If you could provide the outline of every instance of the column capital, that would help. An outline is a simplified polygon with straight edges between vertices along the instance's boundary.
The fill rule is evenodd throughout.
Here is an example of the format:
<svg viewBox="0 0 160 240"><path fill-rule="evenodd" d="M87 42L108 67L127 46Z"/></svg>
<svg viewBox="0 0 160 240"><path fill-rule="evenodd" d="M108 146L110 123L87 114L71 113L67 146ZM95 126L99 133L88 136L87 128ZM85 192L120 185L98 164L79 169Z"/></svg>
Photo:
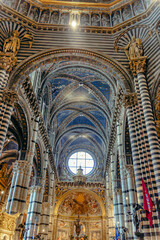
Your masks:
<svg viewBox="0 0 160 240"><path fill-rule="evenodd" d="M17 57L14 56L16 55L12 53L8 53L0 52L0 68L5 70L9 72L12 71L13 67L16 65L17 61Z"/></svg>
<svg viewBox="0 0 160 240"><path fill-rule="evenodd" d="M42 186L37 185L35 186L36 185L30 187L30 192L41 192L42 191L43 193L44 189Z"/></svg>
<svg viewBox="0 0 160 240"><path fill-rule="evenodd" d="M122 176L123 174L122 179L126 179L127 177L127 171L125 165L122 169Z"/></svg>
<svg viewBox="0 0 160 240"><path fill-rule="evenodd" d="M122 195L122 189L118 188L115 188L116 193L120 195Z"/></svg>
<svg viewBox="0 0 160 240"><path fill-rule="evenodd" d="M18 101L18 96L16 92L12 90L7 89L3 91L3 94L2 101L12 106L14 105L14 103Z"/></svg>
<svg viewBox="0 0 160 240"><path fill-rule="evenodd" d="M135 76L139 73L142 72L140 73L144 73L146 70L146 64L147 56L142 56L140 57L131 59L129 63L130 67L131 70L134 76Z"/></svg>
<svg viewBox="0 0 160 240"><path fill-rule="evenodd" d="M42 209L48 208L49 210L50 204L49 202L43 202L42 205Z"/></svg>
<svg viewBox="0 0 160 240"><path fill-rule="evenodd" d="M125 94L123 98L123 103L125 107L133 106L133 105L137 104L137 94L135 93L128 93L130 94Z"/></svg>
<svg viewBox="0 0 160 240"><path fill-rule="evenodd" d="M125 168L126 166L126 170L129 176L132 177L134 176L134 170L133 165L129 164L131 165L126 165Z"/></svg>
<svg viewBox="0 0 160 240"><path fill-rule="evenodd" d="M31 170L32 166L32 164L26 161L22 160L19 160L13 163L13 172L15 173L19 172L28 173L30 175Z"/></svg>

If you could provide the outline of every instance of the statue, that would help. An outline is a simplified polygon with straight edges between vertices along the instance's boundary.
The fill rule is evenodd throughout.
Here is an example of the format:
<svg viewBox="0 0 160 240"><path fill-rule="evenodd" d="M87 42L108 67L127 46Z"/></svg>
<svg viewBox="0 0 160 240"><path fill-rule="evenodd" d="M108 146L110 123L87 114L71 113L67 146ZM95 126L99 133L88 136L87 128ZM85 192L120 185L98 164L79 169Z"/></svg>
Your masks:
<svg viewBox="0 0 160 240"><path fill-rule="evenodd" d="M19 12L26 16L28 12L28 7L29 9L28 4L29 3L23 2L20 4L19 11Z"/></svg>
<svg viewBox="0 0 160 240"><path fill-rule="evenodd" d="M99 14L93 13L91 17L92 26L100 26L100 18Z"/></svg>
<svg viewBox="0 0 160 240"><path fill-rule="evenodd" d="M44 11L41 16L40 22L43 23L48 23L49 17L49 15L47 11Z"/></svg>
<svg viewBox="0 0 160 240"><path fill-rule="evenodd" d="M79 216L78 217L78 218L76 222L75 223L76 230L77 238L80 234L81 230L81 226Z"/></svg>
<svg viewBox="0 0 160 240"><path fill-rule="evenodd" d="M139 221L137 211L141 209L142 211L143 209L143 207L141 205L137 204L133 204L133 213L131 213L129 214L133 216L133 223L136 229L136 233L140 233L139 227L140 223L140 219Z"/></svg>
<svg viewBox="0 0 160 240"><path fill-rule="evenodd" d="M44 240L44 238L42 238L41 234L39 234L35 236L34 239Z"/></svg>
<svg viewBox="0 0 160 240"><path fill-rule="evenodd" d="M131 42L130 40L128 44L124 49L126 54L129 60L140 57L140 55L141 57L143 53L143 49L142 40L138 38L134 38L136 37L134 35L131 40Z"/></svg>
<svg viewBox="0 0 160 240"><path fill-rule="evenodd" d="M125 7L123 10L123 14L122 12L124 20L127 20L131 18L132 16L131 10L130 6Z"/></svg>
<svg viewBox="0 0 160 240"><path fill-rule="evenodd" d="M80 22L82 26L89 26L89 14L85 13L82 13L80 18Z"/></svg>
<svg viewBox="0 0 160 240"><path fill-rule="evenodd" d="M110 19L108 14L103 13L101 16L101 23L103 27L110 27Z"/></svg>
<svg viewBox="0 0 160 240"><path fill-rule="evenodd" d="M124 227L123 226L121 232L122 240L126 240L126 239L127 235L126 237L128 230L128 228Z"/></svg>
<svg viewBox="0 0 160 240"><path fill-rule="evenodd" d="M112 19L113 26L114 26L120 23L121 23L121 17L119 11L117 11L113 14Z"/></svg>
<svg viewBox="0 0 160 240"><path fill-rule="evenodd" d="M20 43L19 32L17 30L13 30L13 31L10 37L8 38L4 41L3 50L4 53L10 52L14 54L15 55L16 55L20 47Z"/></svg>
<svg viewBox="0 0 160 240"><path fill-rule="evenodd" d="M133 7L135 15L137 15L143 12L144 10L143 6L141 2L142 1L137 0L134 4Z"/></svg>
<svg viewBox="0 0 160 240"><path fill-rule="evenodd" d="M53 12L51 16L51 18L50 23L53 24L58 24L59 20L59 13L57 12Z"/></svg>
<svg viewBox="0 0 160 240"><path fill-rule="evenodd" d="M25 228L25 223L23 224L19 224L18 229L20 229L20 235L19 239L22 240L24 237L25 231L26 233Z"/></svg>

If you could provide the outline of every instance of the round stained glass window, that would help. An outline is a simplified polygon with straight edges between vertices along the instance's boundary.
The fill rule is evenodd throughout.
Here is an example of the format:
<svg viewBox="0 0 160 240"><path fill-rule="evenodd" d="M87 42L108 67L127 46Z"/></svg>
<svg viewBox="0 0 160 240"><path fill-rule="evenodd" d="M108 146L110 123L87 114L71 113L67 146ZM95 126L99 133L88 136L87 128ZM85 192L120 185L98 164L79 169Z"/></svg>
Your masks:
<svg viewBox="0 0 160 240"><path fill-rule="evenodd" d="M68 163L69 169L70 169L72 173L77 174L77 170L80 166L83 170L83 173L84 175L89 174L92 170L94 166L94 162L93 158L89 153L85 152L81 152L83 151L79 152L76 152L70 156Z"/></svg>

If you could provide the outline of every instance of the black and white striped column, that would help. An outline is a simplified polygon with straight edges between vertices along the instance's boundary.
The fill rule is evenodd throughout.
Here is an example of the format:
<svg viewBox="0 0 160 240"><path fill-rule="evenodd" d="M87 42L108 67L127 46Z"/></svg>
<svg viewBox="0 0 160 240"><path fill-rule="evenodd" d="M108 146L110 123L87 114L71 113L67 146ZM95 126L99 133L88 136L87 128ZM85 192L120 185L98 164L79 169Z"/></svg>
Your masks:
<svg viewBox="0 0 160 240"><path fill-rule="evenodd" d="M47 240L48 240L52 239L53 231L53 227L54 215L53 211L54 213L54 206L51 206L50 211L49 224L48 235Z"/></svg>
<svg viewBox="0 0 160 240"><path fill-rule="evenodd" d="M137 75L138 82L139 86L140 94L143 110L145 121L148 139L150 150L153 167L157 190L158 191L158 195L160 198L160 180L159 182L160 176L160 148L156 130L151 103L151 101L149 95L148 89L144 73L142 72L138 72Z"/></svg>
<svg viewBox="0 0 160 240"><path fill-rule="evenodd" d="M119 221L119 216L118 205L117 190L116 192L117 184L116 186L117 181L117 177L115 173L115 164L117 157L116 158L117 154L113 153L111 155L111 171L112 187L113 199L114 213L115 225L118 225Z"/></svg>
<svg viewBox="0 0 160 240"><path fill-rule="evenodd" d="M42 205L42 209L40 221L39 228L39 234L41 234L42 238L45 240L47 240L48 234L49 223L50 213L50 202L43 202Z"/></svg>
<svg viewBox="0 0 160 240"><path fill-rule="evenodd" d="M129 194L128 205L129 211L132 215L133 211L133 204L136 204L137 202L137 197L135 189L134 173L133 165L126 165L127 178L128 186ZM129 230L132 231L132 235L136 230L135 227L133 223L133 220L132 223L132 229Z"/></svg>
<svg viewBox="0 0 160 240"><path fill-rule="evenodd" d="M29 184L30 177L32 165L26 161L24 161L20 160L13 163L13 175L10 190L6 207L6 211L8 214L12 214L21 213L24 211L26 202L27 195Z"/></svg>
<svg viewBox="0 0 160 240"><path fill-rule="evenodd" d="M37 235L38 228L41 214L42 204L44 189L42 186L32 186L30 189L30 198L28 210L26 224L26 233L24 239L33 239L33 237Z"/></svg>
<svg viewBox="0 0 160 240"><path fill-rule="evenodd" d="M128 190L127 181L125 165L126 163L126 158L124 152L125 147L124 144L124 138L123 134L124 124L124 108L122 108L121 111L121 113L119 121L117 123L117 147L119 154L120 174L121 176L122 197L123 203L123 211L124 215L123 218L124 224L123 222L123 227L130 229L130 235L134 235L132 233L132 229L130 221L129 222L128 209L127 199L128 197Z"/></svg>
<svg viewBox="0 0 160 240"><path fill-rule="evenodd" d="M51 179L50 183L51 181L50 190L49 198L50 208L50 213L49 220L48 233L47 240L48 240L52 239L53 231L53 227L54 215L53 211L54 213L55 199L55 182L54 175L55 174L51 173Z"/></svg>
<svg viewBox="0 0 160 240"><path fill-rule="evenodd" d="M14 104L18 99L17 95L15 91L8 90L4 90L6 91L3 91L3 95L0 108L0 153L2 152L3 146L6 136L9 124L11 117L11 116L13 109Z"/></svg>
<svg viewBox="0 0 160 240"><path fill-rule="evenodd" d="M27 157L27 161L31 163L33 163L33 158L35 153L35 149L37 137L39 126L39 117L38 117L34 119L33 120L33 125L32 136L31 140L30 147Z"/></svg>
<svg viewBox="0 0 160 240"><path fill-rule="evenodd" d="M0 100L2 100L3 94L3 92L5 88L7 85L8 80L9 76L9 73L5 72L7 71L3 69L0 69Z"/></svg>
<svg viewBox="0 0 160 240"><path fill-rule="evenodd" d="M113 236L114 238L114 229L115 231L114 222L114 216L113 209L111 209L112 205L111 207L111 197L109 191L110 193L110 187L111 189L110 182L110 176L108 171L106 174L106 211L107 215L106 224L106 239L112 239Z"/></svg>

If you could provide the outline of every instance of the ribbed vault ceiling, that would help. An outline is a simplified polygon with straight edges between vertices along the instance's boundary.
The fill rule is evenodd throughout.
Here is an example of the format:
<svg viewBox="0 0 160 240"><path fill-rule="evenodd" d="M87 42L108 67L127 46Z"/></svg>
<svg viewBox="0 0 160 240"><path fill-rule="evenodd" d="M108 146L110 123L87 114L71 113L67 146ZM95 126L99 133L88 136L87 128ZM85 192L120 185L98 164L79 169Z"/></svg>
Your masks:
<svg viewBox="0 0 160 240"><path fill-rule="evenodd" d="M49 93L48 99L49 103L47 128L50 135L54 135L53 150L57 168L67 169L67 156L76 150L84 150L90 152L94 157L96 161L94 172L90 178L100 181L104 170L104 164L106 157L106 151L109 138L111 122L111 113L114 108L114 104L116 92L116 80L102 71L98 70L86 65L79 64L74 64L70 66L65 65L64 68L60 63L55 71L55 65L53 69L51 64L42 67L38 70L39 74L39 92L37 97L45 99L45 96ZM59 174L62 180L69 178L67 171ZM33 72L31 76L32 79Z"/></svg>

